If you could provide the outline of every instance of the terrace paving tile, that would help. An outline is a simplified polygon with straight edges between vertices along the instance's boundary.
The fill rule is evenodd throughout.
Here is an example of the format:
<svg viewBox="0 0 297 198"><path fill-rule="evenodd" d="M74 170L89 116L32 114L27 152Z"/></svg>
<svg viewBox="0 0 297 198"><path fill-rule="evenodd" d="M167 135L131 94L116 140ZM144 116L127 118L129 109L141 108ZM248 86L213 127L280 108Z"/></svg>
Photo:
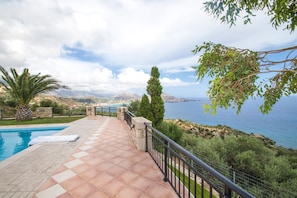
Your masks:
<svg viewBox="0 0 297 198"><path fill-rule="evenodd" d="M163 175L148 153L137 150L132 140L130 127L124 122L116 118L100 116L90 117L84 118L73 123L61 134L77 134L81 136L76 142L62 143L58 143L34 145L31 152L26 151L23 155L17 157L13 164L8 162L0 163L0 197L7 197L13 193L23 193L24 197L44 198L49 197L69 198L82 197L95 197L106 198L110 197L125 198L127 197L132 198L136 197L143 198L157 198L178 197L174 191L168 183L163 181ZM31 176L37 177L42 175L42 177L32 189L27 189L30 181L34 182L35 177L30 179ZM38 158L30 167L24 158L37 159L33 156L38 154ZM3 178L9 177L10 183L1 183ZM24 188L24 192L14 191L12 190ZM38 168L40 163L43 168ZM9 168L9 164L15 168ZM18 183L24 181L23 185ZM41 153L46 153L46 157Z"/></svg>

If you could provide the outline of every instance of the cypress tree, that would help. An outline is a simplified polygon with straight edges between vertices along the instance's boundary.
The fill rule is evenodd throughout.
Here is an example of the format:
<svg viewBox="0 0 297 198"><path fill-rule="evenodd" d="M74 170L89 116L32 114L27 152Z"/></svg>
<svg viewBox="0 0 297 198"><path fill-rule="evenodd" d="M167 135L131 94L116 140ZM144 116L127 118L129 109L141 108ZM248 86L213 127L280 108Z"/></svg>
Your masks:
<svg viewBox="0 0 297 198"><path fill-rule="evenodd" d="M142 116L147 119L153 122L153 119L155 118L153 118L150 106L150 104L148 96L145 93L142 97L140 104L140 112L141 116Z"/></svg>
<svg viewBox="0 0 297 198"><path fill-rule="evenodd" d="M159 80L160 74L157 67L155 65L151 70L151 76L148 82L147 89L147 93L150 95L151 99L150 108L152 113L153 119L152 121L153 125L153 126L157 127L163 121L165 109L164 104L164 102L161 96L162 92L162 88L161 84Z"/></svg>

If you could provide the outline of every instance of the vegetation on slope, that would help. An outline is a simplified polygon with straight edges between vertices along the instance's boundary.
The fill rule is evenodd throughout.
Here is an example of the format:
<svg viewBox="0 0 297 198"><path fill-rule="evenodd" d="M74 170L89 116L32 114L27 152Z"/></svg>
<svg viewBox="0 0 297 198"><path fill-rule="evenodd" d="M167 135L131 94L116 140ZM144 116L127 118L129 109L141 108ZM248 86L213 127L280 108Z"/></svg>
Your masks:
<svg viewBox="0 0 297 198"><path fill-rule="evenodd" d="M262 197L267 195L267 193L276 193L276 198L279 192L285 195L287 191L289 195L297 195L296 187L297 185L297 150L280 147L276 146L272 140L261 135L249 134L224 126L211 127L180 120L166 120L168 127L163 127L159 130L168 136L207 163L235 182L242 182L240 180L250 183L257 189L258 197ZM176 125L174 128L172 125ZM181 136L181 130L183 131Z"/></svg>

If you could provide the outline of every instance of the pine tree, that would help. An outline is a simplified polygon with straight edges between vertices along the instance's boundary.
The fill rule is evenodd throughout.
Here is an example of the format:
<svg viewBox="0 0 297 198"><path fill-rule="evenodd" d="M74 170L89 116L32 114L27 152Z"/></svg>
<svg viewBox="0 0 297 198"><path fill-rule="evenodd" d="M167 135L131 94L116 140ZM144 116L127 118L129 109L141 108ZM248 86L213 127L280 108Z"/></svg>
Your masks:
<svg viewBox="0 0 297 198"><path fill-rule="evenodd" d="M157 67L155 65L151 70L151 76L148 82L147 88L147 92L150 96L151 97L151 101L150 105L153 118L152 122L153 124L153 126L157 127L163 121L165 109L164 104L164 102L161 96L162 92L162 88L161 84L159 80L160 74Z"/></svg>

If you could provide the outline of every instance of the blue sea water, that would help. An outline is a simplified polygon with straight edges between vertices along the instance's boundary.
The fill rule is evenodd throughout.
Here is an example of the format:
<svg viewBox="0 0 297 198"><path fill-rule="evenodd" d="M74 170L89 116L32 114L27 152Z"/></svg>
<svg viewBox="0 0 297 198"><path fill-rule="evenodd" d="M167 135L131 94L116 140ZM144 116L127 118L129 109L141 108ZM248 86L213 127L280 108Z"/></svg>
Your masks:
<svg viewBox="0 0 297 198"><path fill-rule="evenodd" d="M202 98L196 101L173 103L165 103L165 118L175 119L177 118L193 122L199 124L214 126L219 125L224 125L249 133L261 134L271 139L276 142L276 145L291 148L297 149L297 96L292 96L288 97L284 97L276 103L272 110L268 115L264 115L259 111L259 107L262 103L261 99L253 100L249 100L242 108L240 114L236 114L236 109L219 109L216 115L204 112L202 105L208 102L208 98Z"/></svg>

